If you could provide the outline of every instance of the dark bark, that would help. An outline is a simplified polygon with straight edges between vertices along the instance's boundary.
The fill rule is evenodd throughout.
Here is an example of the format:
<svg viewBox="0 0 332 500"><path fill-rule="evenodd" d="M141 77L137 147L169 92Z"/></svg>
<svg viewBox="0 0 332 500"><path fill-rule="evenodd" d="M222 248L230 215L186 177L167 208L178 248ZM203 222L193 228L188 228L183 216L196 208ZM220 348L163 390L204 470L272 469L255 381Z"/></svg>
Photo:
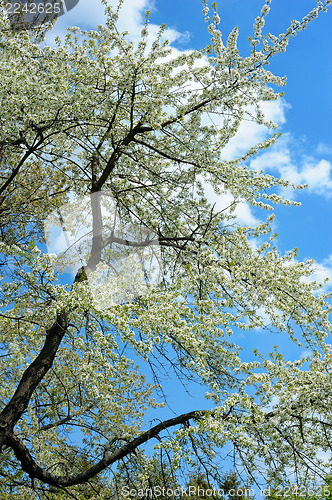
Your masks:
<svg viewBox="0 0 332 500"><path fill-rule="evenodd" d="M162 422L141 434L127 443L123 446L112 453L104 455L102 459L86 470L74 476L59 476L51 474L48 470L44 469L37 464L21 439L12 434L7 440L7 445L12 448L17 458L21 463L23 470L33 478L38 479L53 486L62 487L66 487L84 483L98 474L114 463L134 452L138 447L153 438L158 436L165 429L178 425L186 423L192 419L200 419L209 411L203 410L199 410L183 414L171 419ZM229 413L222 418L226 419L229 415Z"/></svg>
<svg viewBox="0 0 332 500"><path fill-rule="evenodd" d="M55 322L50 329L46 330L46 336L44 344L39 354L35 359L28 367L23 374L19 384L13 396L2 411L0 415L0 448L8 443L7 439L12 435L14 426L21 417L28 406L31 396L38 385L51 367L62 339L68 327L67 315L64 311L58 314Z"/></svg>

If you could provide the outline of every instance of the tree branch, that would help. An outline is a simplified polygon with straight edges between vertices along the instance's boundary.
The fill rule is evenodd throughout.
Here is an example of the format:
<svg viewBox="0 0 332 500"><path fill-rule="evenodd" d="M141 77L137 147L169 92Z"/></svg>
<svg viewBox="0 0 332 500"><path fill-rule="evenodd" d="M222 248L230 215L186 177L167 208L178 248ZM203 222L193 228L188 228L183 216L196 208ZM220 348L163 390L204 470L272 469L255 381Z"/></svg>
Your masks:
<svg viewBox="0 0 332 500"><path fill-rule="evenodd" d="M12 398L2 411L0 415L0 447L5 443L7 435L11 432L16 422L20 419L27 407L34 391L52 365L57 351L68 326L67 314L63 311L58 314L55 322L51 328L46 331L46 338L42 349L37 357L28 367L23 374L19 384Z"/></svg>
<svg viewBox="0 0 332 500"><path fill-rule="evenodd" d="M12 433L6 440L6 445L10 446L13 450L17 459L21 462L22 469L32 477L54 486L61 487L71 486L83 483L105 470L109 466L133 452L141 445L153 438L158 436L160 432L168 428L187 422L192 419L200 419L210 411L206 410L198 410L183 414L174 418L161 422L147 431L127 443L119 449L108 455L107 454L97 463L83 472L74 476L59 476L52 474L37 464L21 439ZM227 419L229 414L225 414L222 418Z"/></svg>

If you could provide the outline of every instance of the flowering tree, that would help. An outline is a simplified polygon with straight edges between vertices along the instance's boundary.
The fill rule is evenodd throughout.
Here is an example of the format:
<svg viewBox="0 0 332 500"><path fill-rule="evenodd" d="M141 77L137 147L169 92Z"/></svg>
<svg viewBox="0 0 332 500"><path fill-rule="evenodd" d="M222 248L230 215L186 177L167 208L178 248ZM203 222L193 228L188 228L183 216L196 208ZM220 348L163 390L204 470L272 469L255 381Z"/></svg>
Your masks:
<svg viewBox="0 0 332 500"><path fill-rule="evenodd" d="M1 237L1 364L0 467L3 493L15 498L51 498L55 491L69 498L93 495L95 484L105 483L95 498L109 498L114 487L110 481L117 466L130 470L132 457L140 461L139 479L143 485L155 465L148 452L151 441L164 463L168 458L174 471L184 462L198 464L216 479L217 454L232 447L236 463L241 462L252 479L261 475L278 482L291 471L324 475L324 464L317 456L318 450L330 450L332 420L327 400L331 392L331 350L325 340L330 331L328 295L318 292L319 286L307 279L314 270L313 262L296 262L296 251L280 256L270 233L273 215L256 227L240 227L233 212L240 201L270 211L274 204L296 204L281 197L280 190L290 182L248 169L247 160L277 140L276 133L237 159L225 160L222 152L245 118L274 129L275 125L265 120L259 103L276 99L281 95L271 88L286 83L266 69L272 56L285 51L289 41L332 2L320 2L301 22L293 21L285 33L278 36L262 33L271 0L267 0L255 22L248 55L242 58L237 49L238 28L223 42L215 3L210 20L208 4L203 7L212 41L204 50L175 55L163 37L164 25L152 42L147 19L137 46L116 29L117 13L105 2L107 21L94 32L70 28L64 42L57 38L55 47L42 43L47 27L17 33L11 30L5 15L1 16L1 174L0 197ZM90 208L90 229L79 272L66 282L65 262L46 250L44 237L45 221L56 214L61 222L64 207L83 199ZM286 361L279 352L251 363L240 358L239 347L231 341L233 332L255 328L272 328L315 351L308 369L305 358L295 362ZM113 287L124 252L148 247L160 251L162 278L152 281L137 264L147 257L139 253L127 262L121 277L135 265L144 286L136 293L118 281L127 294L114 296ZM188 412L170 415L166 410L165 381L167 377L204 385L207 391L205 408L188 408ZM206 186L211 186L217 195L231 194L234 202L220 212L205 197ZM105 274L114 276L102 289L102 308L93 294L95 285ZM67 210L68 235L82 222ZM114 210L105 215L102 200L111 197Z"/></svg>

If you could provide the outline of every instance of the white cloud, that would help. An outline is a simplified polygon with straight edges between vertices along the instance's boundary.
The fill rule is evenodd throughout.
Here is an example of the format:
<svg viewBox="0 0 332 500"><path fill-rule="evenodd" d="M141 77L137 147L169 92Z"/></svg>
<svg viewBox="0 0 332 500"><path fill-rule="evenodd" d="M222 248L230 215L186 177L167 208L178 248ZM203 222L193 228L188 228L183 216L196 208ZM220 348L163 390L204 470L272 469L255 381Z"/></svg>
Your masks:
<svg viewBox="0 0 332 500"><path fill-rule="evenodd" d="M222 152L223 159L228 160L238 157L246 153L252 147L258 143L265 140L272 132L263 125L259 125L253 122L243 121L240 126L238 131L234 138L231 139ZM286 119L285 112L289 105L282 99L275 101L261 103L262 110L267 120L271 120L279 124L285 123ZM210 203L215 204L215 210L218 211L225 209L235 200L230 193L219 195L216 194L211 186L205 186L204 191ZM249 226L255 226L261 222L254 216L251 206L244 202L239 202L234 213L237 217L237 222ZM222 126L222 116L219 120L214 114L213 121L215 126L218 127ZM204 118L204 124L211 125L211 120L207 114Z"/></svg>
<svg viewBox="0 0 332 500"><path fill-rule="evenodd" d="M237 133L229 142L223 150L223 159L228 160L233 159L244 154L252 147L268 138L271 134L271 131L264 126L251 121L243 121L241 124ZM261 103L261 109L265 116L266 120L270 120L280 125L285 123L286 119L285 111L289 108L289 104L284 99L280 99L275 101Z"/></svg>
<svg viewBox="0 0 332 500"><path fill-rule="evenodd" d="M332 194L332 187L331 168L332 166L330 162L324 159L319 161L312 158L303 158L301 163L298 165L294 165L291 161L289 153L289 163L280 164L277 167L281 176L289 180L295 184L308 184L308 189L313 192L329 195Z"/></svg>
<svg viewBox="0 0 332 500"><path fill-rule="evenodd" d="M321 159L302 154L298 155L298 148L294 144L294 140L290 134L285 134L285 136L279 141L268 151L253 159L250 163L250 167L258 171L266 171L271 170L273 174L279 175L295 184L308 184L309 191L327 196L332 196L332 163L325 159ZM322 149L317 146L317 151Z"/></svg>
<svg viewBox="0 0 332 500"><path fill-rule="evenodd" d="M56 35L63 39L67 32L67 27L72 26L77 26L84 29L97 29L98 25L105 24L106 19L105 12L105 7L101 1L80 0L78 4L71 10L59 18L53 30L48 34L46 40L51 45ZM138 43L142 28L145 21L145 12L148 10L153 10L154 6L152 0L125 0L119 14L119 19L117 23L117 27L120 32L128 31L128 40ZM166 38L171 42L188 35L182 35L172 28L167 28L164 34L164 38ZM149 27L149 35L152 41L159 30L159 26L152 24ZM115 10L119 0L111 0L110 4Z"/></svg>
<svg viewBox="0 0 332 500"><path fill-rule="evenodd" d="M287 149L281 150L274 148L253 159L250 164L251 168L255 169L257 171L262 171L285 168L291 164L290 152Z"/></svg>
<svg viewBox="0 0 332 500"><path fill-rule="evenodd" d="M214 212L224 211L227 213L234 202L234 198L231 193L227 192L221 194L217 194L214 190L212 186L201 178L202 183L204 191L204 194L211 206L214 206ZM251 226L255 226L261 222L253 215L252 210L249 204L243 201L238 201L235 209L233 213L236 217L236 222L242 225Z"/></svg>
<svg viewBox="0 0 332 500"><path fill-rule="evenodd" d="M234 213L237 217L238 222L245 225L250 226L254 226L260 223L261 221L254 216L252 212L252 210L249 204L244 202L239 202L241 203L238 203Z"/></svg>
<svg viewBox="0 0 332 500"><path fill-rule="evenodd" d="M300 171L294 173L295 179L298 178L301 183L307 183L310 190L318 192L332 193L331 163L327 160L323 159L316 163L314 159L309 159L305 161ZM290 176L292 172L288 172Z"/></svg>
<svg viewBox="0 0 332 500"><path fill-rule="evenodd" d="M301 359L310 357L311 359L313 356L313 351L312 351L308 349L304 350L301 354L300 360Z"/></svg>
<svg viewBox="0 0 332 500"><path fill-rule="evenodd" d="M100 1L92 2L89 0L80 0L78 4L68 12L67 12L58 19L55 26L52 31L49 32L46 38L46 43L51 44L55 37L58 36L63 39L67 32L67 27L72 26L78 26L83 28L96 29L99 24L103 24L106 18L104 13L105 7Z"/></svg>
<svg viewBox="0 0 332 500"><path fill-rule="evenodd" d="M317 154L326 155L331 155L332 153L332 147L324 143L319 143L316 149Z"/></svg>
<svg viewBox="0 0 332 500"><path fill-rule="evenodd" d="M327 292L331 289L332 281L332 254L321 262L317 262L314 267L315 267L314 273L310 276L302 278L304 282L312 282L323 283L326 279L330 280L324 285L325 286L318 291L321 292Z"/></svg>

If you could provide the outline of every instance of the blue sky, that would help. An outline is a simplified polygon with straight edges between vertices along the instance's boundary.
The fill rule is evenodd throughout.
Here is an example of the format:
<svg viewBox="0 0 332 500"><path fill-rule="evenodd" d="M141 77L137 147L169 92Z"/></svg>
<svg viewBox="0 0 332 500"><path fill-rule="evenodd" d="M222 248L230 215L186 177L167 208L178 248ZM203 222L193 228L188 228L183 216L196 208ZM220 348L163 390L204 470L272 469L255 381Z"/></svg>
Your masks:
<svg viewBox="0 0 332 500"><path fill-rule="evenodd" d="M314 258L317 262L316 279L332 277L332 98L332 7L327 14L322 13L314 22L310 23L308 29L292 39L286 53L278 55L271 63L270 70L280 76L287 75L287 82L282 99L267 106L265 110L268 116L278 123L283 136L275 146L252 160L251 166L277 176L282 175L297 183L309 183L308 189L290 194L293 198L301 202L301 207L277 207L275 229L279 235L278 246L280 252L285 252L295 247L299 248L298 259ZM201 0L125 0L119 28L130 32L134 39L139 35L145 11L150 8L152 28L157 32L157 25L165 22L168 28L167 35L173 47L179 51L202 48L209 39L203 17ZM249 51L247 39L250 34L254 18L258 15L263 4L263 0L223 0L218 3L224 40L235 25L240 28L239 48L241 53ZM278 34L285 31L292 19L300 19L315 6L315 0L273 0L270 13L267 18L266 30ZM62 35L67 25L75 25L93 29L103 21L103 7L88 0L80 0L79 4L70 12L60 19L54 31ZM267 137L269 132L250 124L245 124L225 152L226 157L242 153L261 140ZM267 338L267 333L253 332L240 335L247 354L259 344L262 351L268 352L280 339L273 334ZM240 222L251 224L266 218L267 214L244 205L237 212ZM186 411L198 405L189 397L179 400L174 393L173 405L179 411ZM286 339L281 345L291 359L295 355L295 348ZM198 391L196 401L202 399L202 393ZM211 201L216 196L211 192Z"/></svg>

